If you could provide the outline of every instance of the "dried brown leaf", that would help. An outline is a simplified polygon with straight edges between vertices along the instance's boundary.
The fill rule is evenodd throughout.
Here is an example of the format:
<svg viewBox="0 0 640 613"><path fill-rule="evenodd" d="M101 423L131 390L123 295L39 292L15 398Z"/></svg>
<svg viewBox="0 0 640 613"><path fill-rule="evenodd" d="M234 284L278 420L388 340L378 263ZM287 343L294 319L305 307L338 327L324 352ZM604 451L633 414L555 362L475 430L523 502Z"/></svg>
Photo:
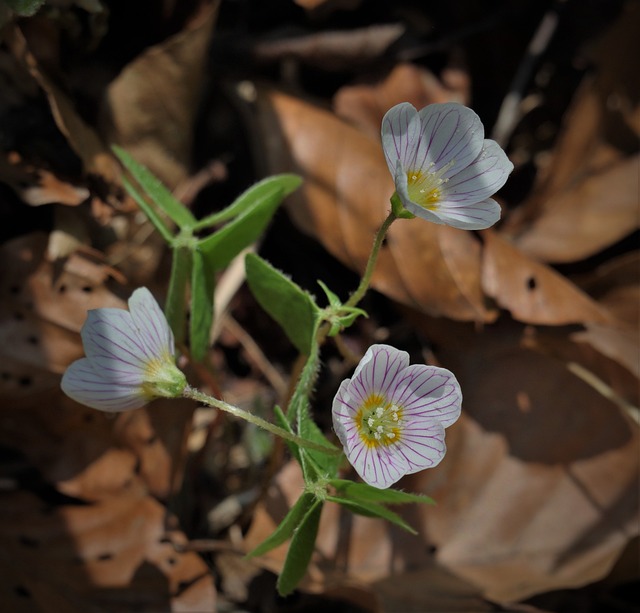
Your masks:
<svg viewBox="0 0 640 613"><path fill-rule="evenodd" d="M71 147L82 160L86 172L99 175L109 184L119 182L120 171L117 163L105 146L95 129L88 125L77 112L73 102L63 90L47 73L30 50L29 45L22 33L16 26L12 26L8 28L7 37L8 44L14 54L28 69L30 73L46 94L56 124L67 139Z"/></svg>
<svg viewBox="0 0 640 613"><path fill-rule="evenodd" d="M638 205L640 178L640 156L635 156L624 160L596 174L589 175L568 189L555 194L545 200L540 215L526 232L517 238L516 244L524 252L536 258L559 263L580 260L595 254L630 234L640 226L640 212Z"/></svg>
<svg viewBox="0 0 640 613"><path fill-rule="evenodd" d="M144 164L166 184L172 188L188 177L195 117L200 97L209 40L217 12L218 1L207 3L188 28L165 41L148 49L126 66L115 80L109 85L102 114L101 131L105 136L106 142L118 144L128 150L138 162Z"/></svg>
<svg viewBox="0 0 640 613"><path fill-rule="evenodd" d="M257 59L263 61L271 61L287 58L299 59L311 65L318 66L326 70L343 70L347 68L351 70L356 66L379 56L404 33L404 26L397 24L384 24L346 31L326 31L288 39L263 42L256 45L253 51Z"/></svg>
<svg viewBox="0 0 640 613"><path fill-rule="evenodd" d="M500 306L510 311L514 318L523 322L546 325L559 325L590 322L605 323L613 319L610 314L568 280L545 265L530 258L498 234L489 229L482 233L484 240L483 287L488 296L493 297Z"/></svg>
<svg viewBox="0 0 640 613"><path fill-rule="evenodd" d="M637 119L640 111L640 89L634 76L639 70L640 47L637 32L640 22L640 10L636 3L628 2L624 6L620 17L589 52L597 70L585 77L565 115L563 129L549 161L540 173L537 184L527 200L507 222L508 231L523 250L544 261L567 262L584 258L596 253L634 231L638 226L638 191L639 171Z"/></svg>
<svg viewBox="0 0 640 613"><path fill-rule="evenodd" d="M416 321L440 348L438 358L456 373L464 393L463 418L447 432L448 453L440 467L431 471L425 471L407 479L405 486L435 497L437 506L421 508L426 534L438 547L438 559L449 569L482 588L486 597L500 601L516 601L535 593L587 584L606 576L628 541L638 532L638 427L617 405L567 369L564 363L521 346L518 326L501 324L479 335L460 323L443 326L441 321Z"/></svg>
<svg viewBox="0 0 640 613"><path fill-rule="evenodd" d="M392 107L403 102L409 102L419 109L432 103L457 102L468 104L470 93L470 84L468 76L460 71L450 69L444 72L445 83L441 82L433 73L421 67L408 63L399 63L382 82L374 85L362 85L344 86L335 95L333 105L337 115L351 122L363 132L375 139L379 138L380 128L384 114Z"/></svg>
<svg viewBox="0 0 640 613"><path fill-rule="evenodd" d="M109 499L93 505L66 505L49 507L46 502L28 492L3 493L0 514L0 565L3 578L0 588L0 599L6 609L16 613L39 611L46 613L85 613L89 611L125 612L133 610L153 612L159 610L184 613L198 613L215 610L215 589L205 564L194 552L178 552L175 545L183 545L186 539L178 530L167 528L166 508L142 491L133 489L128 495Z"/></svg>

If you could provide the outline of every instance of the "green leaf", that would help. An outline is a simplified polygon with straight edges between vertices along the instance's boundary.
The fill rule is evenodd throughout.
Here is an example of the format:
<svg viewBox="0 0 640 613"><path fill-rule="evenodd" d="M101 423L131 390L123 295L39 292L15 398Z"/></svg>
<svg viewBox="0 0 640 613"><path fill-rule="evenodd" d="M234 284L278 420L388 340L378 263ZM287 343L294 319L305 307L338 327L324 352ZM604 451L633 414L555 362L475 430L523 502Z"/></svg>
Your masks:
<svg viewBox="0 0 640 613"><path fill-rule="evenodd" d="M379 517L385 519L409 532L416 535L418 532L402 519L399 515L383 506L372 502L358 501L352 499L339 496L327 496L326 500L340 504L348 508L352 511L358 514L370 517Z"/></svg>
<svg viewBox="0 0 640 613"><path fill-rule="evenodd" d="M308 513L317 503L314 496L309 493L303 493L290 510L273 533L264 541L249 553L248 552L247 557L254 557L259 556L279 546L289 539Z"/></svg>
<svg viewBox="0 0 640 613"><path fill-rule="evenodd" d="M300 352L307 356L310 352L316 328L316 321L321 312L310 295L260 257L254 254L248 254L245 259L248 286L261 306L283 329L286 335Z"/></svg>
<svg viewBox="0 0 640 613"><path fill-rule="evenodd" d="M127 178L123 177L122 179L123 185L128 193L135 201L164 239L168 244L172 245L174 241L174 237L171 231L157 212L144 198Z"/></svg>
<svg viewBox="0 0 640 613"><path fill-rule="evenodd" d="M167 299L165 307L165 314L170 327L174 333L175 341L178 345L184 343L185 334L186 312L186 291L188 280L191 275L192 263L191 250L184 247L178 247L172 249L172 260L171 269Z"/></svg>
<svg viewBox="0 0 640 613"><path fill-rule="evenodd" d="M245 191L230 205L221 211L212 214L204 218L196 223L195 230L200 230L221 223L237 216L246 210L253 207L256 203L275 191L280 190L283 199L295 190L301 184L302 180L299 176L291 174L282 174L266 178L252 186Z"/></svg>
<svg viewBox="0 0 640 613"><path fill-rule="evenodd" d="M197 221L191 212L181 203L171 193L146 167L139 163L129 154L123 149L115 145L111 148L128 171L135 179L152 201L156 205L171 219L182 229L191 229L196 225Z"/></svg>
<svg viewBox="0 0 640 613"><path fill-rule="evenodd" d="M312 555L318 530L319 522L322 509L322 501L316 500L307 512L297 528L292 539L283 568L277 582L277 590L280 595L285 596L293 591L305 574Z"/></svg>
<svg viewBox="0 0 640 613"><path fill-rule="evenodd" d="M5 4L19 15L25 17L33 16L41 7L44 4L45 0L4 0Z"/></svg>
<svg viewBox="0 0 640 613"><path fill-rule="evenodd" d="M263 232L276 210L283 200L283 192L281 188L273 187L270 192L263 194L259 200L255 201L252 207L245 210L240 215L223 227L200 241L199 245L211 264L217 271L227 266L231 260L245 248L256 241Z"/></svg>
<svg viewBox="0 0 640 613"><path fill-rule="evenodd" d="M215 274L200 251L196 249L193 253L193 264L191 289L190 345L192 357L199 362L203 360L209 347L209 340L214 308L213 297L215 285Z"/></svg>
<svg viewBox="0 0 640 613"><path fill-rule="evenodd" d="M361 483L340 479L331 479L328 483L332 486L343 496L350 499L365 502L392 504L398 504L419 503L434 504L434 500L427 496L419 494L414 494L392 489L379 489L365 483Z"/></svg>
<svg viewBox="0 0 640 613"><path fill-rule="evenodd" d="M318 279L317 282L321 287L327 297L330 306L336 308L342 306L342 303L340 299L335 293L331 291L325 283Z"/></svg>
<svg viewBox="0 0 640 613"><path fill-rule="evenodd" d="M342 455L328 455L316 450L306 448L305 452L313 461L320 470L320 474L331 479L337 475L339 467L342 461ZM304 438L319 444L336 449L328 440L314 421L310 416L307 411L300 412L300 420L298 426L299 435Z"/></svg>

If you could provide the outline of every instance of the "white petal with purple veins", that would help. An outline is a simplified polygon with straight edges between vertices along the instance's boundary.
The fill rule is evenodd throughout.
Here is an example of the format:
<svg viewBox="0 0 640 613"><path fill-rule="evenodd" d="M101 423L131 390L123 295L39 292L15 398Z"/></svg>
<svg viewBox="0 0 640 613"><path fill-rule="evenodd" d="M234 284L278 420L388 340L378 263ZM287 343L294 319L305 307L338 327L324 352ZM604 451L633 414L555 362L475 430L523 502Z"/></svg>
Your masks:
<svg viewBox="0 0 640 613"><path fill-rule="evenodd" d="M510 173L513 169L513 164L509 161L504 152L494 141L486 140L481 154L466 168L453 176L445 186L443 200L448 203L461 202L467 202L476 203L484 200L498 191L506 182Z"/></svg>
<svg viewBox="0 0 640 613"><path fill-rule="evenodd" d="M121 309L109 308L102 308L89 311L81 332L84 349L88 358L93 359L118 360L128 368L143 372L149 359L153 357L145 349L139 339L137 330L129 313Z"/></svg>
<svg viewBox="0 0 640 613"><path fill-rule="evenodd" d="M375 393L386 394L400 371L409 365L409 354L388 345L379 344L370 347L354 374L353 379L361 383L368 393Z"/></svg>
<svg viewBox="0 0 640 613"><path fill-rule="evenodd" d="M402 442L398 446L398 453L402 454L408 465L407 475L437 465L444 458L446 451L444 426L438 422L413 422L403 430Z"/></svg>
<svg viewBox="0 0 640 613"><path fill-rule="evenodd" d="M459 205L447 207L443 207L437 212L441 222L455 228L467 230L478 230L485 229L493 225L500 219L501 211L500 205L492 199L472 204Z"/></svg>
<svg viewBox="0 0 640 613"><path fill-rule="evenodd" d="M139 332L139 339L153 355L160 356L165 354L174 355L174 342L173 335L164 314L150 292L147 288L138 288L131 296L128 302L132 320Z"/></svg>
<svg viewBox="0 0 640 613"><path fill-rule="evenodd" d="M391 108L385 115L382 121L382 144L389 169L393 174L398 162L405 166L415 159L415 154L421 131L421 124L419 115L415 108L410 103L401 103Z"/></svg>
<svg viewBox="0 0 640 613"><path fill-rule="evenodd" d="M151 293L144 287L133 293L129 302L131 311L112 308L103 308L90 311L81 332L86 357L74 363L67 369L61 385L65 393L77 401L97 409L108 411L124 411L142 406L155 397L176 397L181 395L186 385L184 374L175 365L173 336L165 317Z"/></svg>
<svg viewBox="0 0 640 613"><path fill-rule="evenodd" d="M410 170L422 170L432 172L436 172L451 163L451 167L443 173L442 177L447 178L461 171L477 158L482 149L484 137L484 128L477 114L470 109L462 105L454 103L431 104L419 112L422 128L414 162Z"/></svg>
<svg viewBox="0 0 640 613"><path fill-rule="evenodd" d="M72 399L87 406L104 411L120 411L138 408L148 403L149 399L142 394L139 386L116 385L111 380L106 380L99 371L94 370L88 358L83 358L73 363L64 373L61 384L62 390Z"/></svg>
<svg viewBox="0 0 640 613"><path fill-rule="evenodd" d="M500 219L501 207L490 197L504 185L513 166L497 143L484 137L484 128L480 119L471 109L456 103L435 104L429 105L418 112L409 103L403 103L387 111L382 126L382 145L390 171L394 178L396 193L405 209L416 216L437 224L444 224L461 229L476 230L488 228Z"/></svg>
<svg viewBox="0 0 640 613"><path fill-rule="evenodd" d="M452 372L442 368L423 365L411 365L402 372L402 378L398 383L395 393L391 396L391 400L395 403L403 406L404 416L413 419L418 418L436 420L446 428L456 422L461 412L462 395L460 386Z"/></svg>

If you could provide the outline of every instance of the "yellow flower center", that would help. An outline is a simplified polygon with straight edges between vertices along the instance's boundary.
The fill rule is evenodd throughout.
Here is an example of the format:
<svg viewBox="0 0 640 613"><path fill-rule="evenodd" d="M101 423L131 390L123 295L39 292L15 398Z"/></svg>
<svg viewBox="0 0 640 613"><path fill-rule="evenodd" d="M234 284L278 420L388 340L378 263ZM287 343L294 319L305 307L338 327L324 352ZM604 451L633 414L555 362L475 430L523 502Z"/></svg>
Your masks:
<svg viewBox="0 0 640 613"><path fill-rule="evenodd" d="M448 178L442 178L442 175L455 164L455 160L452 160L436 172L430 172L435 163L430 164L427 170L407 170L408 191L411 201L429 210L437 210L437 205L440 201L442 197L442 185L448 182Z"/></svg>
<svg viewBox="0 0 640 613"><path fill-rule="evenodd" d="M360 406L355 418L362 441L369 447L389 446L399 441L401 433L402 408L387 401L382 395L371 394Z"/></svg>

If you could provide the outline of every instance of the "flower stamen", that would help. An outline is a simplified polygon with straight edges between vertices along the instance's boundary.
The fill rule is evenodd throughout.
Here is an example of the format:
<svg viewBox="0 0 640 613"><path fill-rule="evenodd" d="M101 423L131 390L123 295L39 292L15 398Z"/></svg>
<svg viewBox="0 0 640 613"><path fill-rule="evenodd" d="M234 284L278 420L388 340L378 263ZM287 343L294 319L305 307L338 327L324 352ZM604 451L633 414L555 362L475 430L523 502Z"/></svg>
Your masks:
<svg viewBox="0 0 640 613"><path fill-rule="evenodd" d="M362 403L356 418L360 437L368 447L386 446L396 442L400 436L400 420L402 409L395 404L390 403L384 398L378 395L372 394Z"/></svg>
<svg viewBox="0 0 640 613"><path fill-rule="evenodd" d="M410 198L415 202L424 208L430 210L437 210L437 204L442 199L443 193L442 186L448 182L449 178L443 178L444 174L455 165L455 159L452 159L439 170L434 172L432 169L435 165L432 161L426 170L416 170L414 169L407 171L408 191Z"/></svg>

